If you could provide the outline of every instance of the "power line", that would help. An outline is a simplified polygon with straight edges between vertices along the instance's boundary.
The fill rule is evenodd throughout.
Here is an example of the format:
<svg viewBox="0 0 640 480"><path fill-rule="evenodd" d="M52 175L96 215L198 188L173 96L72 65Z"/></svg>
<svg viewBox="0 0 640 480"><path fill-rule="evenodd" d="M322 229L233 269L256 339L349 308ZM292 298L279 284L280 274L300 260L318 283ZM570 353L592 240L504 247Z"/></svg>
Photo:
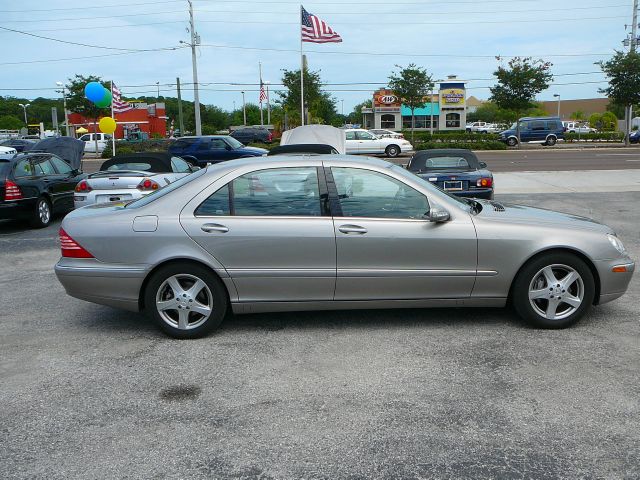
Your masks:
<svg viewBox="0 0 640 480"><path fill-rule="evenodd" d="M122 6L125 7L145 5L153 5L169 3L182 3L184 0L159 0L161 1L148 2L136 3L114 4L108 6L111 7L118 7ZM78 6L74 7L60 8L36 9L28 9L28 13L39 12L64 11L69 10L78 11ZM19 10L0 10L0 13L19 13L24 14L26 10L23 9Z"/></svg>
<svg viewBox="0 0 640 480"><path fill-rule="evenodd" d="M62 28L48 29L30 29L28 33L39 32L48 32L69 31L88 30L103 29L126 28L139 27L144 26L155 25L170 24L187 23L187 20L175 20L171 21L158 22L140 23L135 24L115 25L103 25L99 26L79 27ZM5 33L11 33L10 31Z"/></svg>
<svg viewBox="0 0 640 480"><path fill-rule="evenodd" d="M28 23L51 22L69 21L86 20L108 19L112 18L133 17L139 17L143 14L139 13L134 14L126 14L118 15L102 16L86 17L64 18L45 19L31 20L11 20L10 23ZM143 16L164 14L173 13L184 13L186 10L172 10L174 11L151 12L145 12Z"/></svg>

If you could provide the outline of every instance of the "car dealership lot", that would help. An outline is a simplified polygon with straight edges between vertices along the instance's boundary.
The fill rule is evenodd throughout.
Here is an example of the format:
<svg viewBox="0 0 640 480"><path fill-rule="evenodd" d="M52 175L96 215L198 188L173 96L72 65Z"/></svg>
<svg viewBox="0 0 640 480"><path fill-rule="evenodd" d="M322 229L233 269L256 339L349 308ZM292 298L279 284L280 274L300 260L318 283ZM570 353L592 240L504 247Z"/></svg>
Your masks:
<svg viewBox="0 0 640 480"><path fill-rule="evenodd" d="M56 222L45 230L24 230L20 224L0 224L1 348L0 478L69 477L333 478L588 477L639 477L637 432L640 426L639 389L637 380L640 286L637 274L623 298L595 309L574 328L558 331L532 330L507 310L482 309L313 312L240 316L227 319L216 334L197 341L176 341L163 336L146 317L83 302L66 296L51 268L59 256ZM519 202L590 216L614 227L635 259L640 257L638 191L619 193L555 193L497 196L498 200Z"/></svg>

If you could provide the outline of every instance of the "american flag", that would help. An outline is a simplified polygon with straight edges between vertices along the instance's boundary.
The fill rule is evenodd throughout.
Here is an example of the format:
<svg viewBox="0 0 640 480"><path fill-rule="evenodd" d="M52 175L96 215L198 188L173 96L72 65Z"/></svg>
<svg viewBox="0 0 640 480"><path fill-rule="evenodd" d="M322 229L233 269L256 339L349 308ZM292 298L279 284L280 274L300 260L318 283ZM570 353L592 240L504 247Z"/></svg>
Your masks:
<svg viewBox="0 0 640 480"><path fill-rule="evenodd" d="M301 5L301 33L303 42L320 43L338 43L342 42L342 38L323 21L316 16L307 12Z"/></svg>
<svg viewBox="0 0 640 480"><path fill-rule="evenodd" d="M262 102L267 100L267 97L266 92L264 86L264 85L261 81L260 86L259 103L263 103Z"/></svg>
<svg viewBox="0 0 640 480"><path fill-rule="evenodd" d="M117 88L115 84L112 84L112 97L113 113L121 113L133 109L133 107L127 102L122 100L121 91Z"/></svg>

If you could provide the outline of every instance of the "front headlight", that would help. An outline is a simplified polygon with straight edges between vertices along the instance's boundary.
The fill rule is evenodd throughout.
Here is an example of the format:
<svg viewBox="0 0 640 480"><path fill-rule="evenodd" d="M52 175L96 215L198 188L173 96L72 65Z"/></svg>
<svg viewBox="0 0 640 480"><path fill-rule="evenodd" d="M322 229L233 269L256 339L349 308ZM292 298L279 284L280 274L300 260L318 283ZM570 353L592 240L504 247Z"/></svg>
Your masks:
<svg viewBox="0 0 640 480"><path fill-rule="evenodd" d="M620 239L614 235L610 234L606 234L609 241L616 250L621 254L626 254L626 251L624 246Z"/></svg>

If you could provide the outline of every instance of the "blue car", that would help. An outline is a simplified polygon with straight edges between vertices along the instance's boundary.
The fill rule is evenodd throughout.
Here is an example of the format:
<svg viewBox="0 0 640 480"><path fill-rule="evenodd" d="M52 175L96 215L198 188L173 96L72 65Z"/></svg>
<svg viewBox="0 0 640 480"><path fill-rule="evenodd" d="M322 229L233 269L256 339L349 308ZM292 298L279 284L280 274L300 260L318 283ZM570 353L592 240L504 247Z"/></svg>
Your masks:
<svg viewBox="0 0 640 480"><path fill-rule="evenodd" d="M487 199L494 199L494 186L493 175L487 168L486 163L479 161L477 157L472 151L464 149L434 149L417 151L410 160L407 169L451 194L463 197L471 197Z"/></svg>
<svg viewBox="0 0 640 480"><path fill-rule="evenodd" d="M233 137L218 135L213 135L209 136L200 136L182 137L171 143L168 150L172 154L181 157L194 165L203 166L209 163L215 163L240 158L263 156L269 152L265 149L245 146Z"/></svg>
<svg viewBox="0 0 640 480"><path fill-rule="evenodd" d="M640 129L636 130L635 130L629 134L629 142L633 144L639 143L640 139Z"/></svg>
<svg viewBox="0 0 640 480"><path fill-rule="evenodd" d="M520 133L520 141L524 143L538 143L548 146L552 146L556 144L559 139L564 139L564 135L565 129L559 117L525 117L518 121ZM518 145L517 126L515 122L509 129L500 133L500 140L506 143L510 146L514 146Z"/></svg>

